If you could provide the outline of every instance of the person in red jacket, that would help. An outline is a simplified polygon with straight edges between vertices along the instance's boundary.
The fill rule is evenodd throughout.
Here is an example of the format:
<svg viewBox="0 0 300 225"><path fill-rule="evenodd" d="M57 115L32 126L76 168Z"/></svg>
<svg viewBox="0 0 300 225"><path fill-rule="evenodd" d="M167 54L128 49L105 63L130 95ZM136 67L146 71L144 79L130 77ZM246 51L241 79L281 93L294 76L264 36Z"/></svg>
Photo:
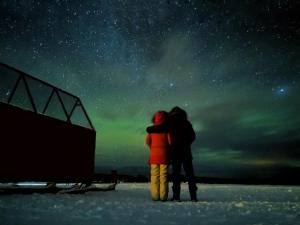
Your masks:
<svg viewBox="0 0 300 225"><path fill-rule="evenodd" d="M157 200L166 201L168 197L168 174L169 154L171 141L166 122L167 116L167 112L163 111L159 111L154 114L152 121L153 126L147 128L156 128L154 133L148 133L146 137L146 145L148 145L150 149L150 156L149 161L151 168L151 188L150 186L151 196L152 200L157 201Z"/></svg>

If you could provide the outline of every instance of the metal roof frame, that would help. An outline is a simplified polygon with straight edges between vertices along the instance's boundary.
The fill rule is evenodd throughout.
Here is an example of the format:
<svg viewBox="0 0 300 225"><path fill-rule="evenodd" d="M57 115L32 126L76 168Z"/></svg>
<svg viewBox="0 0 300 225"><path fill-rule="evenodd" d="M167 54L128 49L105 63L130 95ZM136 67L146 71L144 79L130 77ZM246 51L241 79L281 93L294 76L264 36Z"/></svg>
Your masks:
<svg viewBox="0 0 300 225"><path fill-rule="evenodd" d="M29 78L38 82L52 89L52 91L45 104L41 113L42 114L48 116L46 112L50 103L53 98L54 94L58 97L59 101L66 118L67 118L65 122L66 122L77 125L81 126L83 126L72 122L71 118L77 106L81 108L83 113L89 124L89 129L95 130L95 129L82 103L79 97L76 96L68 92L54 86L44 81L23 72L10 66L0 62L0 77L1 75L1 67L3 67L14 72L19 75L11 91L7 100L7 102L3 102L9 104L10 104L14 97L16 91L21 81L23 81L24 85L25 85L25 89L29 98L30 102L33 112L38 113L39 113L36 106L34 98L30 90L30 86L27 81ZM66 94L70 97L74 98L74 104L70 112L68 113L65 105L60 93Z"/></svg>

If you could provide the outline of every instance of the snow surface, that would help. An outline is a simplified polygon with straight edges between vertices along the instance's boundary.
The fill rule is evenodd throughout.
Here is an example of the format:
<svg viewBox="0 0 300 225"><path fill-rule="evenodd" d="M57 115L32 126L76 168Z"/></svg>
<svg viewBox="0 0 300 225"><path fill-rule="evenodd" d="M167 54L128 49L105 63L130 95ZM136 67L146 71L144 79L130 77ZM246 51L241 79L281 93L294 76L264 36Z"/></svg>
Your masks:
<svg viewBox="0 0 300 225"><path fill-rule="evenodd" d="M122 183L117 186L116 191L104 192L90 192L83 194L35 194L23 195L19 194L11 195L0 195L0 225L45 225L49 224L54 225L127 225L140 224L163 225L186 225L193 224L210 225L214 224L247 225L300 225L300 187L292 186L263 186L198 184L199 190L198 189L199 202L190 202L186 184L182 184L182 202L154 202L150 200L149 189L149 184Z"/></svg>

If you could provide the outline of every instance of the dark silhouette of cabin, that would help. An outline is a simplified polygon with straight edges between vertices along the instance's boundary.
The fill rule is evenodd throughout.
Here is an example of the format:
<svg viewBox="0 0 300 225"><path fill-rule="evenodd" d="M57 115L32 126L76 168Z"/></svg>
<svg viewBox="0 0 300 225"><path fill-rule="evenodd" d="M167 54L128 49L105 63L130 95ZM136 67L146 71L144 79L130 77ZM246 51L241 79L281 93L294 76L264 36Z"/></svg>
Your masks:
<svg viewBox="0 0 300 225"><path fill-rule="evenodd" d="M57 182L88 182L93 179L94 171L94 160L96 132L79 98L67 92L16 69L2 63L0 63L0 182L34 181Z"/></svg>

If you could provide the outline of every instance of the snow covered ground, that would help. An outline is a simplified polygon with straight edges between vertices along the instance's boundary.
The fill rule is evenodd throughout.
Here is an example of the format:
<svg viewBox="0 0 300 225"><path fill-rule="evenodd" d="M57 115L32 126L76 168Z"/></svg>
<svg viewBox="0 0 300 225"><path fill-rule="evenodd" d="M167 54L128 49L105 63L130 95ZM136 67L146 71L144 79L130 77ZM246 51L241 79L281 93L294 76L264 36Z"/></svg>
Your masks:
<svg viewBox="0 0 300 225"><path fill-rule="evenodd" d="M231 225L300 225L300 187L270 186L224 185L218 185L198 184L199 202L194 203L189 201L188 193L186 184L183 184L182 202L151 202L149 195L149 184L132 184L122 183L117 186L116 191L106 192L90 192L83 194L71 195L73 194L58 194L0 195L0 225L70 225L129 225L140 224L163 225L186 225L193 224L210 225L214 224Z"/></svg>

